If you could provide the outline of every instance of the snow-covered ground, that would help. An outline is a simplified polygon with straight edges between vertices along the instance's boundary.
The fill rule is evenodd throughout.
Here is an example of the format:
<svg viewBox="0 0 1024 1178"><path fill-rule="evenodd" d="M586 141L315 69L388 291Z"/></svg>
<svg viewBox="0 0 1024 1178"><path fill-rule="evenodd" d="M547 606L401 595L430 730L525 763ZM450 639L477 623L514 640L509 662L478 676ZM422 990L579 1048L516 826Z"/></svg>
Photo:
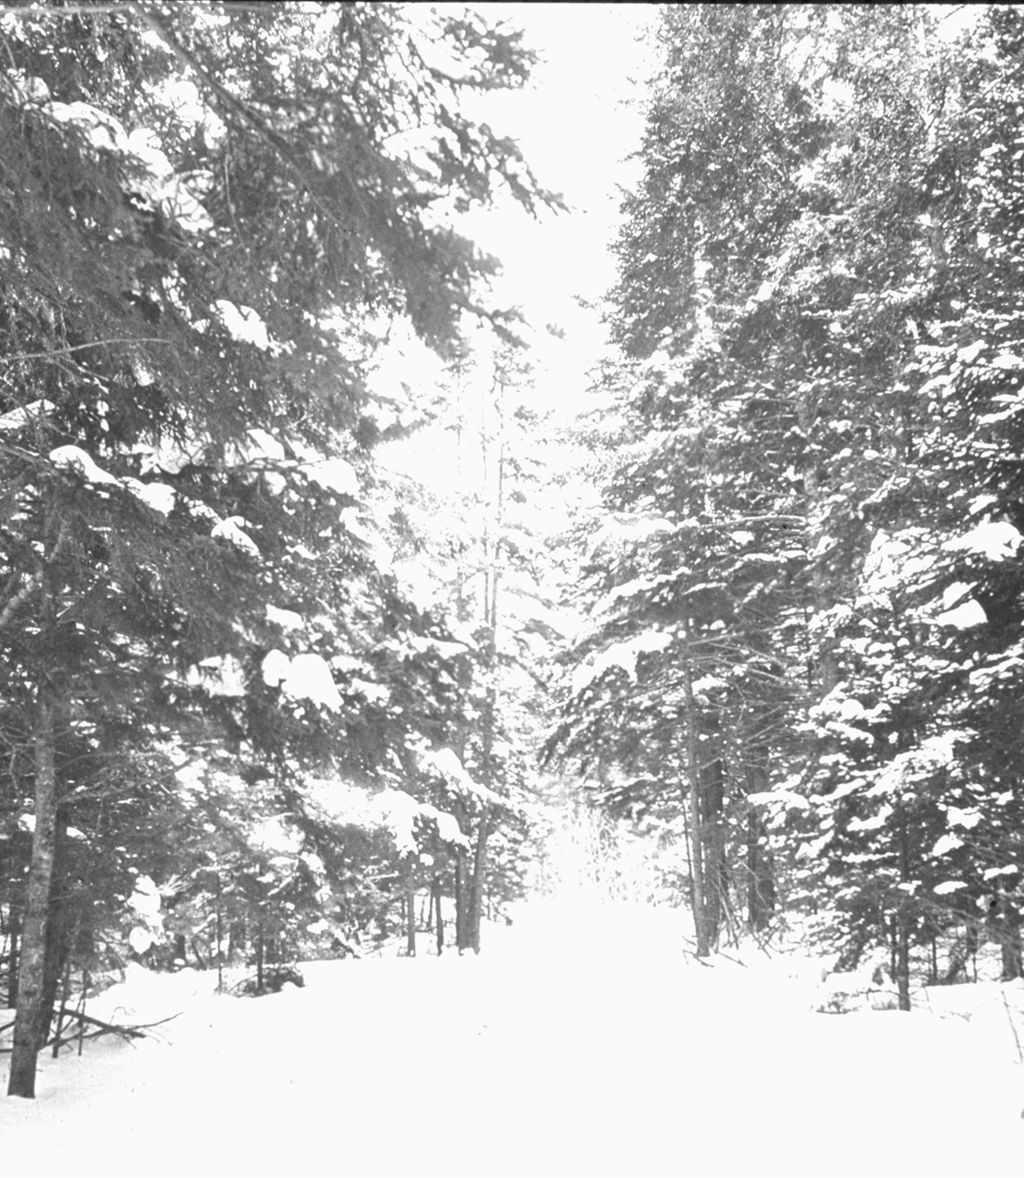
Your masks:
<svg viewBox="0 0 1024 1178"><path fill-rule="evenodd" d="M42 1058L37 1100L0 1099L0 1155L5 1175L281 1175L467 1175L665 1175L952 1176L1024 1175L1024 1075L1003 994L1020 1010L1024 992L991 985L943 989L932 1011L811 1014L816 978L810 966L787 957L700 965L676 951L674 915L619 907L575 911L534 905L509 928L491 928L480 958L386 958L306 964L307 986L254 1000L215 995L215 977L191 971L161 976L137 968L89 1007L98 1016L140 1021L182 1011L152 1039L133 1045L98 1039L78 1057Z"/></svg>

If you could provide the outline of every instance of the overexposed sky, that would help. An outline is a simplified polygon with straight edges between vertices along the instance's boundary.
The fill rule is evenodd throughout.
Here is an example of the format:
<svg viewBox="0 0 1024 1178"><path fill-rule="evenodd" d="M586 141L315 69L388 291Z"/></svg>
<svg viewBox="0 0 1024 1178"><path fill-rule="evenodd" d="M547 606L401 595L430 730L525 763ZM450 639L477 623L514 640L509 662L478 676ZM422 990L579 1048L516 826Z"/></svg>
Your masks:
<svg viewBox="0 0 1024 1178"><path fill-rule="evenodd" d="M587 372L600 354L604 337L597 310L582 307L579 301L598 302L615 280L610 246L615 236L622 190L636 181L637 164L629 158L639 146L643 116L642 107L650 50L644 36L658 18L654 5L587 3L486 3L474 5L491 24L505 22L524 31L524 43L539 55L530 83L521 90L468 96L468 114L518 142L540 185L564 198L568 211L531 217L508 195L493 207L476 209L460 218L456 228L502 262L488 301L498 307L519 307L528 327L524 332L536 370L536 404L566 422L586 403ZM431 485L443 480L453 466L439 457L446 440L430 429L382 457ZM375 383L383 392L400 382L421 389L437 375L437 368L411 340L390 352ZM546 330L550 324L564 333L560 340Z"/></svg>
<svg viewBox="0 0 1024 1178"><path fill-rule="evenodd" d="M498 302L519 306L533 331L527 335L539 364L538 395L541 404L568 419L585 401L586 373L600 351L603 335L596 311L582 309L577 300L598 301L616 278L610 248L616 232L622 188L631 187L637 176L637 164L629 158L639 147L648 53L643 36L658 16L654 5L581 3L492 3L479 6L491 20L501 19L524 29L525 42L540 58L526 90L486 96L486 118L497 131L517 139L540 184L564 197L569 211L533 220L509 201L497 208L477 211L466 219L465 229L484 249L502 259L503 272L494 289ZM543 330L551 323L565 332L564 340L555 340Z"/></svg>
<svg viewBox="0 0 1024 1178"><path fill-rule="evenodd" d="M569 213L545 215L538 224L511 205L474 212L465 226L484 248L502 258L505 273L499 290L522 305L529 319L551 321L571 296L600 297L614 278L607 247L615 232L620 186L631 184L636 167L625 160L638 146L642 122L637 100L643 97L644 54L640 38L657 13L650 4L490 3L478 5L490 21L504 20L524 30L526 44L540 55L532 80L524 90L486 95L480 105L482 114L497 132L516 138L540 183L566 197Z"/></svg>

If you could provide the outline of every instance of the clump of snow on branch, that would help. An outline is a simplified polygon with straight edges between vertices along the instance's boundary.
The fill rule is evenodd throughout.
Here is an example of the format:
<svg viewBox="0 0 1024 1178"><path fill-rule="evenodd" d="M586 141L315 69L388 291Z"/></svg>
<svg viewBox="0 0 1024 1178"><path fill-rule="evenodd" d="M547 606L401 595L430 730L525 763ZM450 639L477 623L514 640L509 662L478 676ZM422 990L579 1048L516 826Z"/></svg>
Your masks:
<svg viewBox="0 0 1024 1178"><path fill-rule="evenodd" d="M416 854L418 846L415 835L416 825L430 821L436 826L439 837L445 842L466 847L470 845L468 837L462 832L455 817L427 803L421 803L403 790L385 789L371 798L371 813L377 816L378 824L385 827L391 834L400 855Z"/></svg>
<svg viewBox="0 0 1024 1178"><path fill-rule="evenodd" d="M415 836L417 825L433 824L441 840L452 845L469 846L469 839L462 831L454 816L428 803L421 802L403 790L391 788L372 794L357 786L341 781L310 777L305 784L305 792L323 814L332 821L365 829L384 828L390 833L400 854L414 854L418 848Z"/></svg>
<svg viewBox="0 0 1024 1178"><path fill-rule="evenodd" d="M355 469L348 461L340 457L321 459L308 463L302 469L309 479L328 490L354 498L359 496L359 481Z"/></svg>
<svg viewBox="0 0 1024 1178"><path fill-rule="evenodd" d="M283 350L282 345L270 338L266 325L258 313L250 306L236 304L226 299L219 299L212 305L219 319L232 338L240 342L248 343L259 349L277 355Z"/></svg>
<svg viewBox="0 0 1024 1178"><path fill-rule="evenodd" d="M463 796L470 797L486 803L502 803L502 799L490 789L472 778L455 752L451 748L444 747L437 749L421 751L418 756L419 768L425 773L440 777L451 790Z"/></svg>
<svg viewBox="0 0 1024 1178"><path fill-rule="evenodd" d="M296 856L302 848L302 837L298 830L288 822L286 815L274 815L260 821L253 826L249 832L249 840L254 847L275 856Z"/></svg>
<svg viewBox="0 0 1024 1178"><path fill-rule="evenodd" d="M137 499L151 509L165 516L170 514L176 503L176 493L174 489L166 484L158 482L147 484L130 477L123 480L124 487Z"/></svg>
<svg viewBox="0 0 1024 1178"><path fill-rule="evenodd" d="M268 603L265 608L265 613L267 621L280 627L287 632L300 629L305 625L301 616L293 611L285 609L280 609Z"/></svg>
<svg viewBox="0 0 1024 1178"><path fill-rule="evenodd" d="M655 535L675 532L675 525L667 518L621 513L609 513L592 540L592 548L595 552L608 544L638 543Z"/></svg>
<svg viewBox="0 0 1024 1178"><path fill-rule="evenodd" d="M988 619L983 607L971 594L971 588L965 584L958 582L947 587L942 598L942 611L933 619L937 624L960 629L966 629L987 623Z"/></svg>
<svg viewBox="0 0 1024 1178"><path fill-rule="evenodd" d="M69 470L79 474L89 482L98 485L109 485L122 486L121 481L101 468L85 451L75 445L64 445L51 450L49 456L50 460L58 469Z"/></svg>
<svg viewBox="0 0 1024 1178"><path fill-rule="evenodd" d="M963 536L947 541L944 545L945 550L953 552L963 551L970 554L981 555L994 562L999 562L1016 556L1024 537L1014 525L1006 521L985 521L977 525Z"/></svg>
<svg viewBox="0 0 1024 1178"><path fill-rule="evenodd" d="M671 634L665 631L650 631L623 642L613 644L602 651L591 655L574 670L571 680L571 690L578 695L612 668L622 669L630 679L636 679L636 667L639 657L643 654L661 651L670 645L673 639Z"/></svg>
<svg viewBox="0 0 1024 1178"><path fill-rule="evenodd" d="M260 557L260 551L254 540L241 528L249 523L241 516L231 516L217 522L211 531L211 537L224 539L249 555L256 557Z"/></svg>
<svg viewBox="0 0 1024 1178"><path fill-rule="evenodd" d="M895 533L881 530L877 532L865 557L861 574L861 586L864 593L873 597L883 597L905 588L910 581L920 578L932 571L937 563L929 532L919 528L907 528Z"/></svg>
<svg viewBox="0 0 1024 1178"><path fill-rule="evenodd" d="M309 701L324 707L331 711L339 711L342 705L341 697L334 682L329 664L320 656L310 652L299 654L291 658L281 650L271 650L264 658L261 667L264 682L269 686L279 686L284 693L293 699Z"/></svg>
<svg viewBox="0 0 1024 1178"><path fill-rule="evenodd" d="M44 399L39 399L21 407L11 410L4 414L0 415L0 432L9 432L23 428L34 421L47 415L55 410L55 405L51 402Z"/></svg>
<svg viewBox="0 0 1024 1178"><path fill-rule="evenodd" d="M144 483L132 477L121 479L101 468L87 452L74 445L63 445L49 452L50 461L59 469L74 472L91 484L98 486L114 486L124 489L146 506L165 516L172 511L176 502L176 494L173 488L163 483Z"/></svg>
<svg viewBox="0 0 1024 1178"><path fill-rule="evenodd" d="M955 730L922 740L917 746L897 754L877 775L870 791L872 795L886 795L897 794L908 787L946 769L956 761L956 746L967 737L963 731Z"/></svg>
<svg viewBox="0 0 1024 1178"><path fill-rule="evenodd" d="M121 157L134 197L161 211L186 231L198 233L207 231L213 227L212 219L183 178L175 172L154 130L139 127L128 134L120 120L110 113L84 101L62 102L50 99L49 89L43 79L32 77L12 80L7 89L22 106L33 106L53 123L76 128L93 149L109 151Z"/></svg>
<svg viewBox="0 0 1024 1178"><path fill-rule="evenodd" d="M245 695L246 689L245 675L240 662L232 655L209 657L189 669L186 675L187 686L203 687L212 695L231 698L239 698Z"/></svg>

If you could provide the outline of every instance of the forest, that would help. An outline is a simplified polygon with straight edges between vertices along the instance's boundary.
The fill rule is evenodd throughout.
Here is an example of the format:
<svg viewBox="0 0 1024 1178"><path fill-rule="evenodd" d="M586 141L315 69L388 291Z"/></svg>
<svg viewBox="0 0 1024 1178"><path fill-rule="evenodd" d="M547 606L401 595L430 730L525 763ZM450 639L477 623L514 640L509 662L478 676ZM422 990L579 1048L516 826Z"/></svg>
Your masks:
<svg viewBox="0 0 1024 1178"><path fill-rule="evenodd" d="M494 297L501 266L465 229L474 210L511 202L526 220L574 216L515 140L480 114L490 96L528 89L539 56L504 6L133 0L113 3L11 2L0 4L0 1002L12 1011L9 1094L33 1097L39 1060L70 1002L140 964L151 971L248 969L260 994L301 961L368 956L377 950L480 958L515 904L582 870L612 894L634 896L678 916L678 949L702 961L742 942L768 947L789 934L832 954L839 973L880 961L904 1011L918 988L974 980L986 951L1005 983L1024 978L1024 8L932 5L700 4L654 6L650 77L636 80L636 182L622 193L610 290L579 290L606 336L573 390L549 383L535 341L562 333ZM402 468L403 448L425 438L449 489ZM402 379L387 374L399 348L413 358Z"/></svg>

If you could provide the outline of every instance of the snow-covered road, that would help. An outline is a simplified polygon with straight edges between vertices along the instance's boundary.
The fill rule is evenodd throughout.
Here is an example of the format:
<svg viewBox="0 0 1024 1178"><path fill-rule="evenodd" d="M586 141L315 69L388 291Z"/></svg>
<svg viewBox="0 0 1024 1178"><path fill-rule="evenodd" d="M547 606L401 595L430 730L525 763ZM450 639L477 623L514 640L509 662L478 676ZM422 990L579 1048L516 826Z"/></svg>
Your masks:
<svg viewBox="0 0 1024 1178"><path fill-rule="evenodd" d="M44 1060L37 1101L0 1100L0 1155L5 1175L339 1175L523 1175L755 1175L960 1176L1024 1175L1024 1080L1009 1028L985 1034L964 1020L891 1012L838 1017L808 1013L809 988L780 958L759 968L688 963L626 913L576 924L567 943L563 914L524 920L511 930L493 930L489 950L479 958L378 959L308 965L306 988L250 1001L209 995L210 979L197 974L135 975L107 997L146 1017L185 1008L160 1040L134 1046L97 1042L80 1059Z"/></svg>

